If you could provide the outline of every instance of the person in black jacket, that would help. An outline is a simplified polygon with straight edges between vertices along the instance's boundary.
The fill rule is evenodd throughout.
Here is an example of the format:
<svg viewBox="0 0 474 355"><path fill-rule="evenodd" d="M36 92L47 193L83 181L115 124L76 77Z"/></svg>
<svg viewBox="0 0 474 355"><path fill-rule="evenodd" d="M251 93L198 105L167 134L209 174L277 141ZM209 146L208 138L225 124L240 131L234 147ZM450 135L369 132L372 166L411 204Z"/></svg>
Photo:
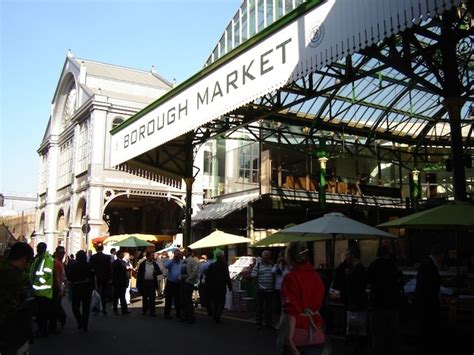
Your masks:
<svg viewBox="0 0 474 355"><path fill-rule="evenodd" d="M97 253L91 256L89 261L90 265L94 272L96 277L98 291L101 297L102 305L102 311L105 316L107 314L106 310L107 292L108 288L111 278L111 256L103 253L103 244L97 244L96 249Z"/></svg>
<svg viewBox="0 0 474 355"><path fill-rule="evenodd" d="M230 292L232 289L232 285L229 273L228 266L225 261L224 253L220 251L215 255L216 261L210 264L205 272L207 292L209 293L209 301L212 311L213 318L217 324L220 322L222 312L225 304L226 285Z"/></svg>
<svg viewBox="0 0 474 355"><path fill-rule="evenodd" d="M366 289L367 285L367 276L365 268L360 261L360 250L356 247L352 247L348 249L346 259L348 263L348 267L346 270L345 286L341 292L341 298L345 305L347 317L346 334L346 344L352 347L352 354L364 354L367 346L366 331L368 300ZM358 318L350 318L354 316Z"/></svg>
<svg viewBox="0 0 474 355"><path fill-rule="evenodd" d="M440 334L440 279L439 268L443 259L444 253L440 246L434 246L430 255L421 262L417 275L414 302L415 307L419 321L418 354L435 354L439 352L439 348L437 348L439 344L437 340Z"/></svg>
<svg viewBox="0 0 474 355"><path fill-rule="evenodd" d="M112 267L112 282L114 289L113 310L114 314L118 314L118 300L120 300L121 308L123 315L129 314L128 308L125 296L125 293L129 283L129 276L126 265L123 259L124 255L124 251L120 249L117 253L117 259L113 262Z"/></svg>
<svg viewBox="0 0 474 355"><path fill-rule="evenodd" d="M158 285L157 275L158 276L162 274L157 263L153 260L153 256L154 256L152 251L146 251L146 260L140 263L138 270L137 277L137 288L143 299L142 302L142 314L145 315L149 312L150 316L156 316L155 311L155 302L156 292Z"/></svg>
<svg viewBox="0 0 474 355"><path fill-rule="evenodd" d="M78 324L78 329L86 331L88 330L88 324L91 300L91 296L94 285L93 281L94 275L93 271L87 261L87 255L82 249L76 253L76 262L69 264L66 270L68 280L72 285L71 292L72 290L72 310ZM82 303L82 314L80 309Z"/></svg>
<svg viewBox="0 0 474 355"><path fill-rule="evenodd" d="M388 246L383 245L378 248L377 259L370 264L367 273L367 280L370 287L370 303L373 308L373 316L372 329L374 354L400 354L399 331L399 310L401 304L402 274L398 269L395 260L391 255Z"/></svg>
<svg viewBox="0 0 474 355"><path fill-rule="evenodd" d="M7 257L0 257L0 354L20 354L17 350L23 346L27 341L32 339L32 320L34 299L32 295L32 286L28 276L28 271L33 255L33 250L27 243L17 242L12 247Z"/></svg>

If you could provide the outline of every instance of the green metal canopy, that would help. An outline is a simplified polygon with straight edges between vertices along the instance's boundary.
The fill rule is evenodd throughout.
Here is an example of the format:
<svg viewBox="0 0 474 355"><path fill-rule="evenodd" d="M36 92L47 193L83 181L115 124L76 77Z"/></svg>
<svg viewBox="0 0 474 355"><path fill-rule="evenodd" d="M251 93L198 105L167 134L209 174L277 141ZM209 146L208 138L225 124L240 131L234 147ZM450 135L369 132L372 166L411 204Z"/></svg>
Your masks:
<svg viewBox="0 0 474 355"><path fill-rule="evenodd" d="M474 228L474 204L466 202L454 202L444 205L420 212L409 215L402 218L391 221L378 225L378 227L385 228L405 228L428 229L445 229L449 230L460 229L469 229Z"/></svg>

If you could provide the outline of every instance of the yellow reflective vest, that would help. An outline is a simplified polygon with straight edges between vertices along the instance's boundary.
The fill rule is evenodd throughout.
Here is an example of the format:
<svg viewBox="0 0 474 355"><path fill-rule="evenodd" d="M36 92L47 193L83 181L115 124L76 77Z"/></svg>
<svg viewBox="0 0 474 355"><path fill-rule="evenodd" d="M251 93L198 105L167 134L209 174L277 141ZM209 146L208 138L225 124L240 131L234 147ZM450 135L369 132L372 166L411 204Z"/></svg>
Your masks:
<svg viewBox="0 0 474 355"><path fill-rule="evenodd" d="M33 291L33 295L37 297L44 297L52 299L53 295L53 278L54 260L50 254L46 251L44 255L40 257L35 258L33 262L31 267L30 274Z"/></svg>

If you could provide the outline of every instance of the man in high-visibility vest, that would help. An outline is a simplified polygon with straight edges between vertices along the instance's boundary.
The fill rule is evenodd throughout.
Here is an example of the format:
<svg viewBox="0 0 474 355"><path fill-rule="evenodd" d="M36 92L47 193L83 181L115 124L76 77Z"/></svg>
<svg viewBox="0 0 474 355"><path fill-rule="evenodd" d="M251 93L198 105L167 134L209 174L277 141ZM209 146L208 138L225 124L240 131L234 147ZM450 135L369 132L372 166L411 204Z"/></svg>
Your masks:
<svg viewBox="0 0 474 355"><path fill-rule="evenodd" d="M48 320L52 311L53 285L53 275L54 261L53 259L47 250L47 245L42 242L37 245L37 254L32 264L30 274L33 292L37 305L37 317L40 335L44 336L48 336Z"/></svg>

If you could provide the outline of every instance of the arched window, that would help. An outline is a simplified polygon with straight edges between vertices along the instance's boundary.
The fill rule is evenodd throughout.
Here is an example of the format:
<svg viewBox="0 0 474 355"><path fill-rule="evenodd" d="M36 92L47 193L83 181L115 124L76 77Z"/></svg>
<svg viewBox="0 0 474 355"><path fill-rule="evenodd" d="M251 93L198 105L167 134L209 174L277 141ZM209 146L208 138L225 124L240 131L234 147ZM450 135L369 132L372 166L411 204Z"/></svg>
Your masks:
<svg viewBox="0 0 474 355"><path fill-rule="evenodd" d="M120 125L120 124L124 122L124 119L121 117L115 117L113 120L112 124L112 128L114 128Z"/></svg>

